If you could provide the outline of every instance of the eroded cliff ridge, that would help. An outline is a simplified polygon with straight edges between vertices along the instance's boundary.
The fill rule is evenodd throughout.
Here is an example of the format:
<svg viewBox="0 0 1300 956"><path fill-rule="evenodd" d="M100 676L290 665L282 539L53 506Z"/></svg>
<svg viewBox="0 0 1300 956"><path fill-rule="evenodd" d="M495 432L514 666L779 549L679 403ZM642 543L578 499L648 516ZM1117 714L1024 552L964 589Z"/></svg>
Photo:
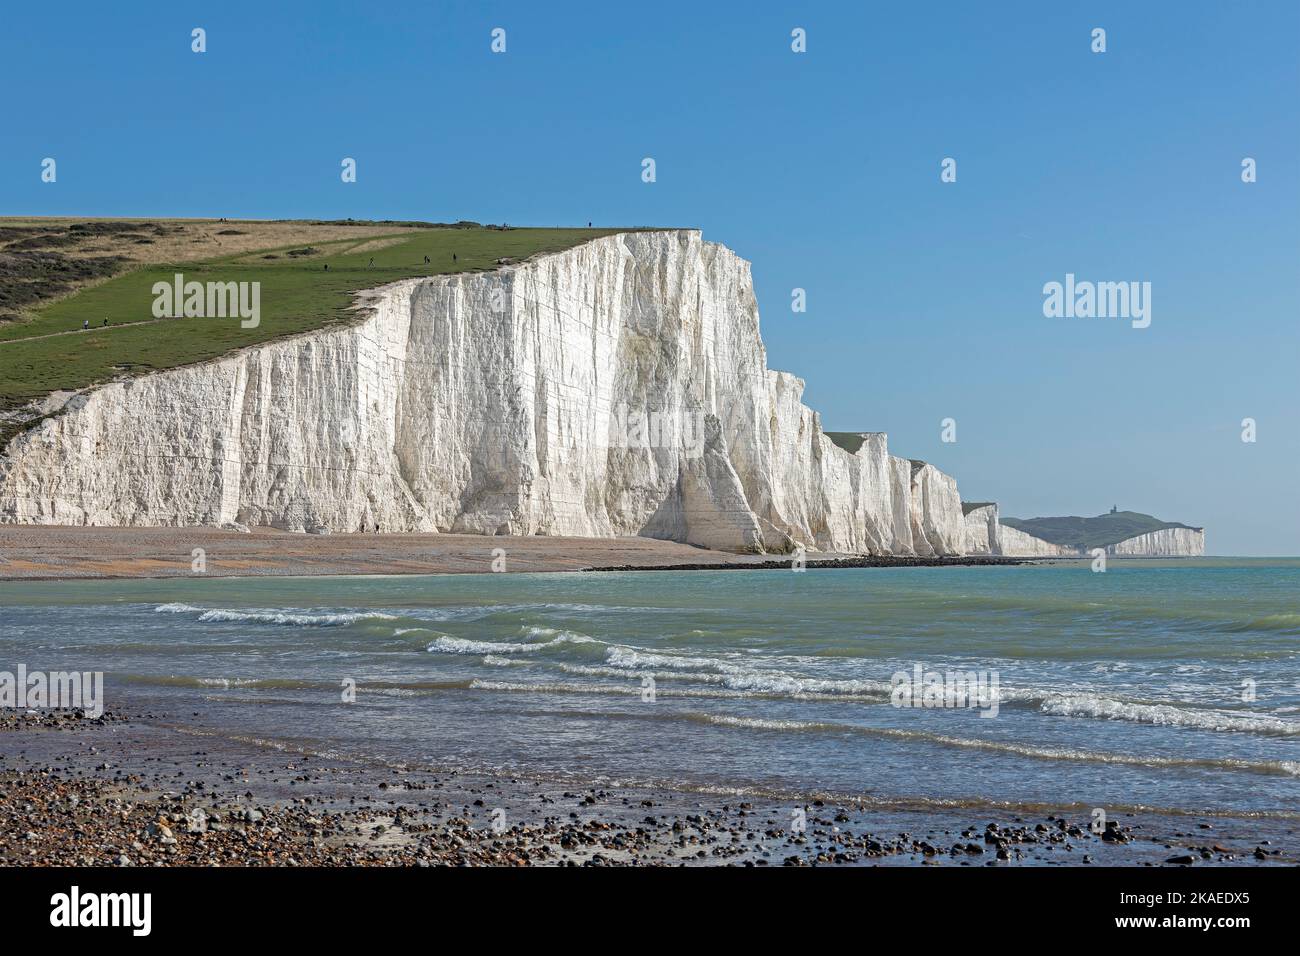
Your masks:
<svg viewBox="0 0 1300 956"><path fill-rule="evenodd" d="M892 456L883 432L825 435L817 414L802 403L803 381L767 367L749 263L694 230L619 233L493 271L402 280L360 295L357 321L251 347L219 359L45 398L32 412L47 416L8 443L0 460L0 521L73 525L269 526L297 531L435 531L527 535L640 535L735 551L789 552L798 548L846 553L917 555L1060 553L1045 543L999 530L996 509L966 516L953 478L924 462Z"/></svg>

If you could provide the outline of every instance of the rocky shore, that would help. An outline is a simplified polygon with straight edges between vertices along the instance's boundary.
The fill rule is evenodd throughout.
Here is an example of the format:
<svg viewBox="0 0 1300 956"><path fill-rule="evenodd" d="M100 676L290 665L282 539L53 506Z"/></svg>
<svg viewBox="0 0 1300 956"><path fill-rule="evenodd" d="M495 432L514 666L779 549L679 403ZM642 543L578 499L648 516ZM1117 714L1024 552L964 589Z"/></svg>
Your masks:
<svg viewBox="0 0 1300 956"><path fill-rule="evenodd" d="M747 866L866 865L1295 865L1294 842L1257 838L1250 821L1223 817L1164 817L1121 814L1097 834L1083 809L916 808L810 796L724 795L700 790L591 785L368 763L306 752L292 743L245 739L157 714L106 714L94 720L74 714L0 711L0 862L5 865L208 866L742 865Z"/></svg>

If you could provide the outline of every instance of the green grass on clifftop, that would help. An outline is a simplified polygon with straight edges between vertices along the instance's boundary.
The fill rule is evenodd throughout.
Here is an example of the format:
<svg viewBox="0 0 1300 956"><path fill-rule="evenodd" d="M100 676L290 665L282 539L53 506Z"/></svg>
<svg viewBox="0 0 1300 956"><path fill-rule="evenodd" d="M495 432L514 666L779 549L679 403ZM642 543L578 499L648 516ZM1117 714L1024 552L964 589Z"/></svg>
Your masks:
<svg viewBox="0 0 1300 956"><path fill-rule="evenodd" d="M345 239L246 252L226 257L166 263L151 263L35 309L30 320L0 323L0 411L12 409L57 390L76 389L130 375L177 367L213 359L240 348L350 320L355 292L404 278L495 269L499 258L519 260L542 253L561 251L597 237L624 230L607 229L474 228L395 228L386 236ZM187 281L261 282L260 325L243 329L238 318L155 319L152 313L154 282L170 280L179 271ZM83 320L89 320L92 329L81 332Z"/></svg>
<svg viewBox="0 0 1300 956"><path fill-rule="evenodd" d="M1165 522L1150 515L1129 511L1120 511L1089 518L1073 516L1045 517L1029 519L999 518L1001 523L1052 543L1074 547L1085 551L1094 548L1102 548L1136 536L1163 529L1192 527L1178 522Z"/></svg>

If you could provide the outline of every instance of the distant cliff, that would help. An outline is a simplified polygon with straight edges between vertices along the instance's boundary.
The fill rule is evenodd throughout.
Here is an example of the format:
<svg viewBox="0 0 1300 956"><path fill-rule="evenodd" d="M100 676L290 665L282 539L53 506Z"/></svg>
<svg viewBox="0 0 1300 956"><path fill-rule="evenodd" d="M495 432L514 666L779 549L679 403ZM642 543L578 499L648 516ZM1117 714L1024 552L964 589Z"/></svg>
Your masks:
<svg viewBox="0 0 1300 956"><path fill-rule="evenodd" d="M1179 527L1163 529L1135 536L1116 543L1107 547L1107 553L1124 556L1199 556L1205 553L1205 531L1199 528Z"/></svg>
<svg viewBox="0 0 1300 956"><path fill-rule="evenodd" d="M1089 518L1068 516L1027 519L1001 518L1003 554L1041 554L1045 547L1057 548L1061 554L1085 555L1099 548L1112 555L1127 556L1198 556L1204 554L1205 540L1204 529L1162 520L1139 512L1113 510L1109 513Z"/></svg>

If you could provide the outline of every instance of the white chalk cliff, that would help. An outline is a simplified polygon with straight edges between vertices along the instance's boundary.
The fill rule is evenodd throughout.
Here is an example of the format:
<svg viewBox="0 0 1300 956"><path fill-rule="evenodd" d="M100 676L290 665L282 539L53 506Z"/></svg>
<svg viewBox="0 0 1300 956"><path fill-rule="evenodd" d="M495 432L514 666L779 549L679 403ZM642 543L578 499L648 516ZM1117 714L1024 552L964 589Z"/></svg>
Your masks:
<svg viewBox="0 0 1300 956"><path fill-rule="evenodd" d="M963 503L963 508L966 533L965 553L970 554L1000 554L998 540L998 509L995 503Z"/></svg>
<svg viewBox="0 0 1300 956"><path fill-rule="evenodd" d="M1091 555L1092 549L1054 543L999 521L998 505L991 503L963 503L967 533L966 554L988 554L1012 557L1083 557ZM1107 554L1117 556L1160 557L1184 557L1205 555L1205 533L1203 529L1187 527L1170 527L1137 535L1104 547Z"/></svg>
<svg viewBox="0 0 1300 956"><path fill-rule="evenodd" d="M964 550L965 528L955 481L931 466L889 455L884 434L868 435L852 454L823 435L817 414L801 403L802 381L767 368L748 262L691 230L618 234L489 273L404 280L363 295L365 313L354 323L249 348L214 361L91 388L67 398L60 411L11 441L0 464L0 521L80 525L264 525L297 530L441 531L561 535L644 535L733 550L789 551L793 548L910 555L957 554Z"/></svg>
<svg viewBox="0 0 1300 956"><path fill-rule="evenodd" d="M802 404L802 380L767 368L749 263L692 230L622 233L490 272L403 280L361 295L358 321L248 348L220 359L46 398L39 411L53 413L9 442L0 461L0 521L76 525L260 525L300 531L430 531L557 535L642 535L737 551L787 552L795 549L925 556L1008 552L1006 530L984 516L985 537L972 539L954 479L927 464L890 455L884 433L856 434L850 451L823 434L817 413Z"/></svg>
<svg viewBox="0 0 1300 956"><path fill-rule="evenodd" d="M988 502L974 503L966 502L963 506L966 535L965 553L972 555L995 555L1011 557L1047 557L1076 556L1077 552L1073 549L1052 543L1009 526L1000 523L998 504Z"/></svg>
<svg viewBox="0 0 1300 956"><path fill-rule="evenodd" d="M1079 552L1075 549L1047 541L1010 526L999 524L997 531L997 553L1005 556L1026 557L1078 556Z"/></svg>
<svg viewBox="0 0 1300 956"><path fill-rule="evenodd" d="M1171 557L1199 556L1204 554L1205 544L1205 533L1203 529L1186 527L1160 529L1132 537L1106 547L1109 554L1120 556Z"/></svg>

